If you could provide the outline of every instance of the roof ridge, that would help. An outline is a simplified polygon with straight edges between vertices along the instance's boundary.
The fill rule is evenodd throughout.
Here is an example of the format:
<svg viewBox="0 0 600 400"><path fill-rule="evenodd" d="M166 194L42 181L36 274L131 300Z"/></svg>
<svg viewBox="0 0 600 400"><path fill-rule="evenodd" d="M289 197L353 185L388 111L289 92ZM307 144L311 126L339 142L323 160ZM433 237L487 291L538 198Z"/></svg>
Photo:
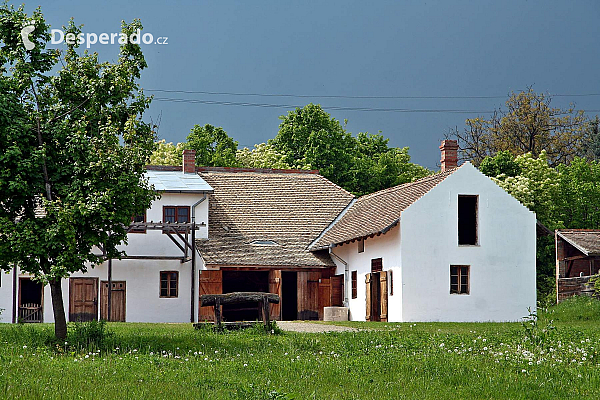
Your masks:
<svg viewBox="0 0 600 400"><path fill-rule="evenodd" d="M374 197L403 188L409 187L416 184L426 182L433 179L438 178L443 174L449 175L454 172L461 167L457 167L446 171L441 171L434 174L423 177L415 181L403 183L392 187L383 189L360 197L359 200L361 200Z"/></svg>
<svg viewBox="0 0 600 400"><path fill-rule="evenodd" d="M268 174L273 173L304 174L319 175L319 170L311 170L293 169L259 168L233 167L205 166L196 166L196 172L223 172L230 173L251 172Z"/></svg>

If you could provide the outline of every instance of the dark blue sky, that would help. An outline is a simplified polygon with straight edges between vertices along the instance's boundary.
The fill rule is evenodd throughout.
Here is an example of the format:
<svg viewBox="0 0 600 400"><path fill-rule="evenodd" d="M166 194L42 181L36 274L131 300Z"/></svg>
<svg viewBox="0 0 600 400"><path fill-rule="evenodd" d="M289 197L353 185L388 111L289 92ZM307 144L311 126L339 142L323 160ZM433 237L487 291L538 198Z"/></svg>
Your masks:
<svg viewBox="0 0 600 400"><path fill-rule="evenodd" d="M464 127L464 120L503 105L508 93L533 85L535 91L556 94L581 94L600 93L600 4L596 1L423 1L389 2L330 1L260 2L152 1L138 2L116 1L77 2L52 0L41 2L43 13L53 28L59 28L73 16L85 33L119 32L121 19L141 18L145 32L168 37L168 45L142 45L149 66L140 80L144 89L158 98L277 105L302 105L312 102L326 107L425 110L468 110L464 113L327 110L338 120L348 119L347 129L352 133L381 131L396 146L409 146L413 161L431 168L439 161L439 141L450 127ZM263 142L276 135L280 116L293 108L222 105L155 100L145 118L156 120L161 114L160 137L173 142L184 141L193 124L210 124L222 127L244 147ZM573 101L581 109L600 110L600 96L564 96L553 99L555 105L564 106ZM152 89L213 92L306 95L311 97L270 97L149 92ZM326 98L332 96L393 96L397 97L498 96L484 99L406 98L402 99ZM103 60L115 60L118 45L91 45ZM40 3L26 3L29 12Z"/></svg>

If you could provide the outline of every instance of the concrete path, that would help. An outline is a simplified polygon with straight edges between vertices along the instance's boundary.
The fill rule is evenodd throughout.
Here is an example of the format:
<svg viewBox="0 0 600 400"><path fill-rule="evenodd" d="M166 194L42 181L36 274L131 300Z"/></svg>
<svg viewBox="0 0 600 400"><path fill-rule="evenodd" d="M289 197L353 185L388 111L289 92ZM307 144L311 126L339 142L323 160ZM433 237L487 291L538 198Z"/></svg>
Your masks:
<svg viewBox="0 0 600 400"><path fill-rule="evenodd" d="M357 331L357 329L349 327L333 325L318 323L295 321L276 321L278 327L285 331L313 333L332 332Z"/></svg>

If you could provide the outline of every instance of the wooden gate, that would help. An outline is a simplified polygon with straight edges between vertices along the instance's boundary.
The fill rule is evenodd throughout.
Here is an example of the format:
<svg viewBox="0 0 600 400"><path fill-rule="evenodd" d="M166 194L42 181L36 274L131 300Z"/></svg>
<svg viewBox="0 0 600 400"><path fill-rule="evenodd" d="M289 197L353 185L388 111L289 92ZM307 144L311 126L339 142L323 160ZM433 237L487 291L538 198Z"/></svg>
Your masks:
<svg viewBox="0 0 600 400"><path fill-rule="evenodd" d="M269 292L279 295L280 299L282 298L281 283L282 275L281 270L269 270ZM281 302L277 303L271 303L269 315L271 320L281 320Z"/></svg>
<svg viewBox="0 0 600 400"><path fill-rule="evenodd" d="M110 321L117 322L126 322L126 281L112 281L111 306L111 316ZM108 281L101 281L101 291L100 296L101 300L100 311L100 318L104 320L108 320Z"/></svg>
<svg viewBox="0 0 600 400"><path fill-rule="evenodd" d="M222 270L201 270L199 277L199 296L207 294L222 294ZM214 307L210 306L203 307L199 306L199 321L215 321Z"/></svg>
<svg viewBox="0 0 600 400"><path fill-rule="evenodd" d="M298 318L300 320L317 320L319 317L318 286L321 275L321 272L317 271L316 272L310 271L301 271L297 273L297 296Z"/></svg>
<svg viewBox="0 0 600 400"><path fill-rule="evenodd" d="M98 278L70 278L69 283L69 321L86 321L97 320L98 314Z"/></svg>

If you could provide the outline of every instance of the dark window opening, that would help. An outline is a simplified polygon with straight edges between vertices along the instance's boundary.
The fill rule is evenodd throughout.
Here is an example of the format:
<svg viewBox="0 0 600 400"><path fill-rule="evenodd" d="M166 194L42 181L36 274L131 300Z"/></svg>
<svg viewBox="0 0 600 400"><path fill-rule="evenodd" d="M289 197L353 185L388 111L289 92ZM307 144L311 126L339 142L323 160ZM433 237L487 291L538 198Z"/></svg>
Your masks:
<svg viewBox="0 0 600 400"><path fill-rule="evenodd" d="M357 297L357 271L353 271L351 272L352 290L352 299L356 299Z"/></svg>
<svg viewBox="0 0 600 400"><path fill-rule="evenodd" d="M372 259L371 262L371 272L374 273L382 271L382 258L378 258L376 259Z"/></svg>
<svg viewBox="0 0 600 400"><path fill-rule="evenodd" d="M292 320L296 320L298 315L297 304L297 273L292 271L282 271L282 286L281 290L282 294L281 303L282 320L287 321Z"/></svg>
<svg viewBox="0 0 600 400"><path fill-rule="evenodd" d="M450 294L469 294L469 266L450 266Z"/></svg>
<svg viewBox="0 0 600 400"><path fill-rule="evenodd" d="M269 292L269 280L268 271L233 271L223 270L222 275L223 282L222 285L223 293L242 292ZM243 302L234 304L226 304L222 306L222 316L225 321L254 321L263 318L259 315L257 302Z"/></svg>
<svg viewBox="0 0 600 400"><path fill-rule="evenodd" d="M160 274L160 297L165 298L178 298L178 271L161 271Z"/></svg>
<svg viewBox="0 0 600 400"><path fill-rule="evenodd" d="M364 239L360 239L358 242L358 253L360 253L364 252L365 245L364 244Z"/></svg>
<svg viewBox="0 0 600 400"><path fill-rule="evenodd" d="M145 223L146 221L146 212L142 213L144 214L137 215L133 217L132 218L132 223ZM129 230L129 233L146 233L146 229L144 228L136 228Z"/></svg>
<svg viewBox="0 0 600 400"><path fill-rule="evenodd" d="M458 195L458 241L459 245L478 245L477 224L477 218L478 196L462 196Z"/></svg>

